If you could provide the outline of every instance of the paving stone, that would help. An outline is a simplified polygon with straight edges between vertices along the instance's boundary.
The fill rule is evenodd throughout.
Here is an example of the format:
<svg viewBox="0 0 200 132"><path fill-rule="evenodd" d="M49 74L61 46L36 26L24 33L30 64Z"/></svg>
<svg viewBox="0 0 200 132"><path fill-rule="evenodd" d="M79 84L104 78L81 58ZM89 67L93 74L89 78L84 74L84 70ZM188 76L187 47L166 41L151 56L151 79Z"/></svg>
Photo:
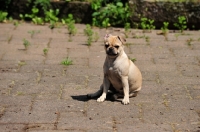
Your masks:
<svg viewBox="0 0 200 132"><path fill-rule="evenodd" d="M77 34L71 37L73 41L69 42L69 35L66 27L62 26L59 28L49 29L48 25L43 26L35 25L28 23L22 23L17 27L8 23L6 24L0 23L0 41L0 130L4 132L19 132L23 131L32 132L62 132L66 131L73 132L111 132L123 131L154 132L196 132L200 131L200 108L199 104L200 96L200 88L199 74L200 66L199 37L200 33L197 31L185 31L185 35L170 31L167 41L162 35L157 35L157 29L149 33L145 33L141 30L132 28L124 48L129 58L136 59L135 63L141 71L143 78L142 88L136 97L130 99L130 105L121 105L122 98L112 101L108 98L103 102L99 103L94 99L88 99L86 94L96 92L99 88L103 81L103 66L106 56L104 48L104 37L106 33L117 35L123 34L124 28L111 28L104 29L93 27L93 30L98 33L99 39L90 46L87 46L87 38L84 34L85 25L79 24L74 25L78 28ZM73 61L73 65L67 66L61 64L61 61L67 57ZM31 43L27 50L24 50L23 39L25 38ZM191 38L194 40L189 47L187 40ZM49 50L46 56L43 52L44 47ZM31 31L35 31L35 33L31 38ZM149 43L146 39L145 36L149 37Z"/></svg>

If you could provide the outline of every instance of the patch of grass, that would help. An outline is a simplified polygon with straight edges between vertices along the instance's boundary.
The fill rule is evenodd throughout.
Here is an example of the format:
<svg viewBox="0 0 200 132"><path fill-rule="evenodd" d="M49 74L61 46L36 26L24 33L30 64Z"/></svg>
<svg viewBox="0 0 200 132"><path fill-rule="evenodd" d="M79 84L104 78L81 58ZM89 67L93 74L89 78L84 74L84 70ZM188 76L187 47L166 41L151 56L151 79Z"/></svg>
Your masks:
<svg viewBox="0 0 200 132"><path fill-rule="evenodd" d="M20 96L20 95L24 95L25 94L21 91L17 91L17 95Z"/></svg>
<svg viewBox="0 0 200 132"><path fill-rule="evenodd" d="M33 38L34 34L39 33L41 32L38 30L39 31L33 30L27 32L31 34L31 38Z"/></svg>
<svg viewBox="0 0 200 132"><path fill-rule="evenodd" d="M167 33L168 35L168 28L169 22L163 22L163 27L161 27L161 29L166 41L168 40Z"/></svg>
<svg viewBox="0 0 200 132"><path fill-rule="evenodd" d="M44 55L47 55L48 51L47 47L46 49L45 47L43 50Z"/></svg>
<svg viewBox="0 0 200 132"><path fill-rule="evenodd" d="M178 18L178 22L173 24L175 25L174 26L178 28L179 29L182 34L184 29L185 30L187 27L187 21L185 20L187 20L185 16L179 16Z"/></svg>
<svg viewBox="0 0 200 132"><path fill-rule="evenodd" d="M149 36L145 36L146 43L147 42L151 41L150 40L150 37Z"/></svg>
<svg viewBox="0 0 200 132"><path fill-rule="evenodd" d="M12 39L13 35L10 35L7 40L8 44L9 44Z"/></svg>
<svg viewBox="0 0 200 132"><path fill-rule="evenodd" d="M61 64L66 66L74 64L73 63L73 61L68 57L62 61Z"/></svg>
<svg viewBox="0 0 200 132"><path fill-rule="evenodd" d="M87 45L90 46L91 46L92 41L93 39L93 35L94 33L90 25L88 24L87 24L85 29L84 30L84 34L88 37L87 41Z"/></svg>
<svg viewBox="0 0 200 132"><path fill-rule="evenodd" d="M131 61L134 62L136 61L136 58L130 58Z"/></svg>
<svg viewBox="0 0 200 132"><path fill-rule="evenodd" d="M130 31L131 32L130 28L131 29L130 23L125 23L124 30L125 28L125 35L127 39L129 36Z"/></svg>
<svg viewBox="0 0 200 132"><path fill-rule="evenodd" d="M192 38L187 39L187 42L188 46L191 46L191 42L194 41Z"/></svg>
<svg viewBox="0 0 200 132"><path fill-rule="evenodd" d="M99 38L99 35L96 31L94 34L94 41L97 42Z"/></svg>
<svg viewBox="0 0 200 132"><path fill-rule="evenodd" d="M26 50L30 44L30 42L28 40L24 39L23 40L23 44L25 48Z"/></svg>

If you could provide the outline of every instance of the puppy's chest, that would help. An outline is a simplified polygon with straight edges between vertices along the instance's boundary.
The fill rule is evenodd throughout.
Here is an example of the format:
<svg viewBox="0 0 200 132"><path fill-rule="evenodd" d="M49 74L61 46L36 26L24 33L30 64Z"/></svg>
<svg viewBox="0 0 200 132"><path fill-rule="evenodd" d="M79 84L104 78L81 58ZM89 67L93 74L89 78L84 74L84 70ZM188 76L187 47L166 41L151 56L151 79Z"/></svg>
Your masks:
<svg viewBox="0 0 200 132"><path fill-rule="evenodd" d="M120 74L120 70L119 69L112 66L111 66L109 67L108 67L107 71L107 75L111 78L119 78L121 73Z"/></svg>

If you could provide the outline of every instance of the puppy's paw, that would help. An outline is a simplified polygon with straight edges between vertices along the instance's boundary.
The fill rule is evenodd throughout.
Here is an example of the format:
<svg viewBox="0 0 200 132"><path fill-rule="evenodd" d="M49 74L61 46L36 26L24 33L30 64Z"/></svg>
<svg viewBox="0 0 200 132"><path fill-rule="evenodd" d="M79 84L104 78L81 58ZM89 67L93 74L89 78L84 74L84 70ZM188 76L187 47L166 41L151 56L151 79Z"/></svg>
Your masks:
<svg viewBox="0 0 200 132"><path fill-rule="evenodd" d="M104 102L106 98L105 96L102 96L98 98L97 101L98 102Z"/></svg>
<svg viewBox="0 0 200 132"><path fill-rule="evenodd" d="M129 98L125 98L122 100L122 104L126 105L129 104Z"/></svg>

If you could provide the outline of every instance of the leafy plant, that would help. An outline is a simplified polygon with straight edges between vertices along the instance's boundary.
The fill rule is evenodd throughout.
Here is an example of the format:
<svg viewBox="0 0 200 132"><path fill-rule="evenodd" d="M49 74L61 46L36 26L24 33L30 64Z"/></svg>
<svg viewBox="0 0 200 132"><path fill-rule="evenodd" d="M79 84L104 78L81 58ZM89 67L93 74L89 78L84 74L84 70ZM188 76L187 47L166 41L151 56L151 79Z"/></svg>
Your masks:
<svg viewBox="0 0 200 132"><path fill-rule="evenodd" d="M163 22L163 27L161 27L162 32L165 37L165 40L169 39L167 38L168 28L169 22Z"/></svg>
<svg viewBox="0 0 200 132"><path fill-rule="evenodd" d="M93 26L108 27L110 26L123 25L128 22L130 16L130 12L129 9L128 4L125 4L125 5L121 2L112 3L106 4L106 6L105 7L101 7L102 4L101 3L102 1L97 2L96 0L94 1L96 2L92 4L92 8L94 11L95 12L91 15L93 16L92 23Z"/></svg>
<svg viewBox="0 0 200 132"><path fill-rule="evenodd" d="M136 58L130 58L131 61L134 62L136 61Z"/></svg>
<svg viewBox="0 0 200 132"><path fill-rule="evenodd" d="M95 42L97 42L99 38L99 35L96 31L94 34L94 38L93 36Z"/></svg>
<svg viewBox="0 0 200 132"><path fill-rule="evenodd" d="M8 13L6 12L0 11L0 22L6 22L7 17Z"/></svg>
<svg viewBox="0 0 200 132"><path fill-rule="evenodd" d="M24 18L25 17L26 18L30 18L34 24L41 25L45 24L44 23L43 19L42 18L37 16L38 12L39 14L39 9L35 7L33 7L32 10L32 14L25 14ZM23 18L22 14L21 17Z"/></svg>
<svg viewBox="0 0 200 132"><path fill-rule="evenodd" d="M69 41L71 41L71 36L76 34L77 30L77 28L75 26L74 22L69 22L71 23L68 23L67 27L69 34Z"/></svg>
<svg viewBox="0 0 200 132"><path fill-rule="evenodd" d="M124 30L125 28L125 35L127 39L128 37L129 32L130 34L130 27L131 29L130 23L125 23Z"/></svg>
<svg viewBox="0 0 200 132"><path fill-rule="evenodd" d="M50 10L45 12L45 20L46 22L50 22L50 27L52 30L55 26L55 23L59 21L57 20L59 20L57 16L59 13L59 9L56 9L55 11L51 9Z"/></svg>
<svg viewBox="0 0 200 132"><path fill-rule="evenodd" d="M87 42L88 46L90 46L93 39L93 36L94 32L92 30L90 25L88 24L87 24L85 29L84 30L84 34L88 37Z"/></svg>
<svg viewBox="0 0 200 132"><path fill-rule="evenodd" d="M185 30L187 28L187 24L186 17L184 16L179 16L178 18L178 22L173 24L175 25L174 26L178 28L179 29L182 34L184 29Z"/></svg>
<svg viewBox="0 0 200 132"><path fill-rule="evenodd" d="M28 40L24 39L23 40L23 44L25 48L26 50L30 44L30 42Z"/></svg>
<svg viewBox="0 0 200 132"><path fill-rule="evenodd" d="M75 21L72 14L68 14L68 17L66 18L61 19L62 24L68 24L72 22L75 23Z"/></svg>
<svg viewBox="0 0 200 132"><path fill-rule="evenodd" d="M43 50L44 55L47 55L48 51L47 47L46 49L45 47Z"/></svg>
<svg viewBox="0 0 200 132"><path fill-rule="evenodd" d="M39 31L33 30L27 32L31 34L31 38L33 38L34 34L39 33L41 32L38 30Z"/></svg>
<svg viewBox="0 0 200 132"><path fill-rule="evenodd" d="M45 12L50 8L51 4L50 5L50 0L28 0L28 2L27 6L33 5L34 7L38 7L39 8L40 6L43 11L44 12Z"/></svg>
<svg viewBox="0 0 200 132"><path fill-rule="evenodd" d="M141 24L140 24L142 29L145 30L147 29L151 31L151 30L155 29L155 26L153 24L154 22L155 21L147 18L142 17L144 18L141 18Z"/></svg>
<svg viewBox="0 0 200 132"><path fill-rule="evenodd" d="M68 65L72 65L73 61L71 59L70 60L68 56L67 58L62 61L61 64L68 66Z"/></svg>
<svg viewBox="0 0 200 132"><path fill-rule="evenodd" d="M191 42L194 40L191 38L190 37L187 41L188 46L191 46Z"/></svg>

